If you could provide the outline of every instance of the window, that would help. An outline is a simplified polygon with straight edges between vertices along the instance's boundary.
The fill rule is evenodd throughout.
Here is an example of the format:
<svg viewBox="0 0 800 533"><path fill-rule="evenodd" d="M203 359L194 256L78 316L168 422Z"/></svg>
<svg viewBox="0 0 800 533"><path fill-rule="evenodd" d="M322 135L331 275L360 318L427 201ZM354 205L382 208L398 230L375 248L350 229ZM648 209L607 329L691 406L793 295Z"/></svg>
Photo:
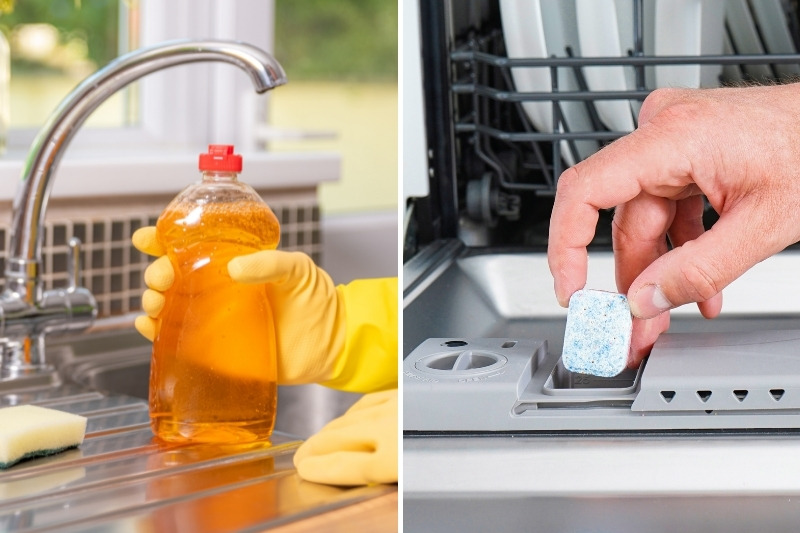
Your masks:
<svg viewBox="0 0 800 533"><path fill-rule="evenodd" d="M261 133L270 149L277 152L333 150L342 155L342 176L338 182L321 184L319 193L322 212L326 214L373 211L396 211L398 194L397 153L398 112L397 69L398 12L396 3L383 0L303 0L275 0L275 54L282 62L291 82L273 92L269 101L269 128Z"/></svg>
<svg viewBox="0 0 800 533"><path fill-rule="evenodd" d="M272 50L273 5L270 0L239 0L232 2L213 0L94 0L90 2L71 0L17 0L14 11L0 19L0 23L12 46L12 128L9 135L10 156L27 149L35 133L55 106L77 82L115 57L132 49L174 39L185 38L235 39L245 41L268 50ZM130 90L114 96L94 113L74 141L74 145L89 149L100 146L118 149L191 149L223 138L244 148L250 144L255 121L266 107L266 98L254 92L247 77L231 65L196 64L176 67L150 75L132 85ZM240 111L244 108L251 110L249 116Z"/></svg>
<svg viewBox="0 0 800 533"><path fill-rule="evenodd" d="M233 65L204 63L178 66L148 75L104 103L79 131L63 158L64 165L78 158L104 158L119 166L120 154L131 160L175 153L194 156L198 148L214 142L233 143L241 153L263 149L293 161L284 179L330 181L342 173L337 183L323 183L319 188L322 212L371 211L397 211L397 3L380 0L309 0L302 2L283 0L17 0L13 13L0 17L0 24L14 51L12 122L6 154L0 158L0 200L12 197L21 162L41 124L70 88L113 58L132 49L180 38L232 39L247 42L272 52L277 38L280 42L274 53L289 75L290 83L264 95L256 95L248 78ZM39 49L21 47L26 34L33 41L39 39ZM55 60L71 54L73 61L68 68ZM114 192L117 185L97 182L103 191ZM85 171L103 180L102 171L90 166ZM150 175L147 187L162 181ZM304 165L313 176L302 176ZM54 192L58 196L62 184L57 182ZM81 190L93 187L82 181ZM32 64L38 52L39 65Z"/></svg>
<svg viewBox="0 0 800 533"><path fill-rule="evenodd" d="M10 44L11 73L10 80L11 110L9 127L14 130L38 128L67 93L84 78L119 55L134 47L138 31L130 32L130 20L136 20L137 4L120 4L119 0L96 0L84 7L69 0L50 2L22 0L15 2L10 13L4 14L0 20L3 32ZM131 107L133 98L129 92L114 95L106 105L89 119L88 126L120 127L135 123L137 118ZM129 36L134 42L128 41L124 36Z"/></svg>

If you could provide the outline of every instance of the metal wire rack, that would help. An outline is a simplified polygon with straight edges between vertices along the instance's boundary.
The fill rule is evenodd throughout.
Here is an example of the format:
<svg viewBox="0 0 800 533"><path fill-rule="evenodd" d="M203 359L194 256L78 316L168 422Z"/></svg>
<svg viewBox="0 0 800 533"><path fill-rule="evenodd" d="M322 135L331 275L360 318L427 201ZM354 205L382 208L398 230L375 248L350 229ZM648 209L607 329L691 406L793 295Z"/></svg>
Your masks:
<svg viewBox="0 0 800 533"><path fill-rule="evenodd" d="M645 54L642 0L633 0L634 42L626 57L576 57L568 47L560 54L545 58L510 58L506 55L502 31L497 28L469 33L450 53L451 90L454 103L453 130L460 143L464 163L461 170L474 185L466 200L475 215L490 209L512 218L519 203L513 200L515 194L532 194L539 197L554 196L558 178L565 166L562 155L565 144L576 154L575 142L592 140L605 145L629 132L609 130L599 118L594 103L603 100L643 101L651 91L645 84L645 71L648 67L674 65L734 65L738 66L800 64L800 54L738 54L685 56L658 56ZM634 90L612 91L590 91L584 75L584 67L616 66L633 70L636 86ZM551 85L550 91L522 92L515 90L511 71L516 68L549 69ZM524 102L550 102L552 111L552 132L536 131L523 108ZM583 102L593 127L584 131L571 131L564 119L563 105L567 102ZM566 90L558 86L560 69L572 70L579 90ZM788 81L777 76L767 79L744 78L747 83L779 83ZM796 21L796 5L792 2L789 22ZM720 86L729 82L721 77Z"/></svg>

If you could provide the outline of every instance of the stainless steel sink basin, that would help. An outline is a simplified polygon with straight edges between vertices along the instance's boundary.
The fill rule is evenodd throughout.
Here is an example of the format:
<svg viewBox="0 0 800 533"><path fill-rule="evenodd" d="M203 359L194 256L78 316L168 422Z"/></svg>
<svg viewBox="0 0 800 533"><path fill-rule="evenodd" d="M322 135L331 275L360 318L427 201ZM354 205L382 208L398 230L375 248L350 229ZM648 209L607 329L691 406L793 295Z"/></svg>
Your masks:
<svg viewBox="0 0 800 533"><path fill-rule="evenodd" d="M58 377L65 382L73 382L98 391L130 396L147 400L148 396L151 344L130 327L125 329L101 331L75 338L58 340L49 344L47 358L58 370ZM333 390L317 385L279 386L278 408L276 430L305 439L323 427L327 422L340 415L361 396ZM48 378L40 376L39 380Z"/></svg>

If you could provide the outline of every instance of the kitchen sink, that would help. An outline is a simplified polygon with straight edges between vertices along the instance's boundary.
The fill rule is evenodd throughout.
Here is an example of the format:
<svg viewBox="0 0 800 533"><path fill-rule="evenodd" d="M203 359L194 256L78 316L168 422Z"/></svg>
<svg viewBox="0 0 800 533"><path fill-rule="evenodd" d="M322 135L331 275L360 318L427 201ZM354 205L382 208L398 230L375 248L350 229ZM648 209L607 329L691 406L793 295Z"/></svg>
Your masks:
<svg viewBox="0 0 800 533"><path fill-rule="evenodd" d="M332 524L358 515L367 499L380 509L375 515L380 531L392 530L396 521L396 487L388 484L363 487L338 487L314 484L298 477L292 460L303 439L346 410L359 396L313 386L279 387L278 417L270 442L239 445L180 444L158 441L151 432L147 402L151 345L134 330L130 318L100 321L86 334L48 339L46 355L52 370L0 376L0 407L33 404L85 416L87 420L85 439L77 449L25 461L0 472L0 531L178 531L265 530L308 519Z"/></svg>
<svg viewBox="0 0 800 533"><path fill-rule="evenodd" d="M49 343L47 357L57 370L56 377L46 375L32 376L28 379L43 382L58 379L84 386L97 391L129 396L146 400L148 396L151 344L132 328L101 330L73 338L55 339ZM298 386L279 386L278 391L278 410L275 430L305 439L320 429L329 421L345 412L361 395L333 390L317 385L302 385Z"/></svg>

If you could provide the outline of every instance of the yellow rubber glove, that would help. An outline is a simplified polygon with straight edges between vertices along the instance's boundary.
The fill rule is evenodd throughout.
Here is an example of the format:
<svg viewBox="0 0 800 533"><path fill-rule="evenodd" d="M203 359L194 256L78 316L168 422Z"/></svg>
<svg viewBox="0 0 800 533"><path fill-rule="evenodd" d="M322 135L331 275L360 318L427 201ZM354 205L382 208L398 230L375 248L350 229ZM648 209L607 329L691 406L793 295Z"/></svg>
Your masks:
<svg viewBox="0 0 800 533"><path fill-rule="evenodd" d="M398 401L397 388L365 395L352 406L345 414L329 423L300 446L294 457L294 464L301 478L319 483L338 485L360 485L382 483L395 483L398 479Z"/></svg>
<svg viewBox="0 0 800 533"><path fill-rule="evenodd" d="M373 392L397 387L398 320L397 315L397 278L361 280L336 287L326 272L316 266L311 258L302 253L269 250L235 258L229 264L229 273L234 280L246 283L264 283L273 308L278 356L278 383L283 385L316 383L351 392ZM158 317L164 305L163 291L170 287L174 280L174 269L158 243L154 226L138 229L131 241L141 252L160 257L145 271L145 283L151 288L143 293L142 306L148 316L137 317L136 327L147 339L154 340L160 324Z"/></svg>

